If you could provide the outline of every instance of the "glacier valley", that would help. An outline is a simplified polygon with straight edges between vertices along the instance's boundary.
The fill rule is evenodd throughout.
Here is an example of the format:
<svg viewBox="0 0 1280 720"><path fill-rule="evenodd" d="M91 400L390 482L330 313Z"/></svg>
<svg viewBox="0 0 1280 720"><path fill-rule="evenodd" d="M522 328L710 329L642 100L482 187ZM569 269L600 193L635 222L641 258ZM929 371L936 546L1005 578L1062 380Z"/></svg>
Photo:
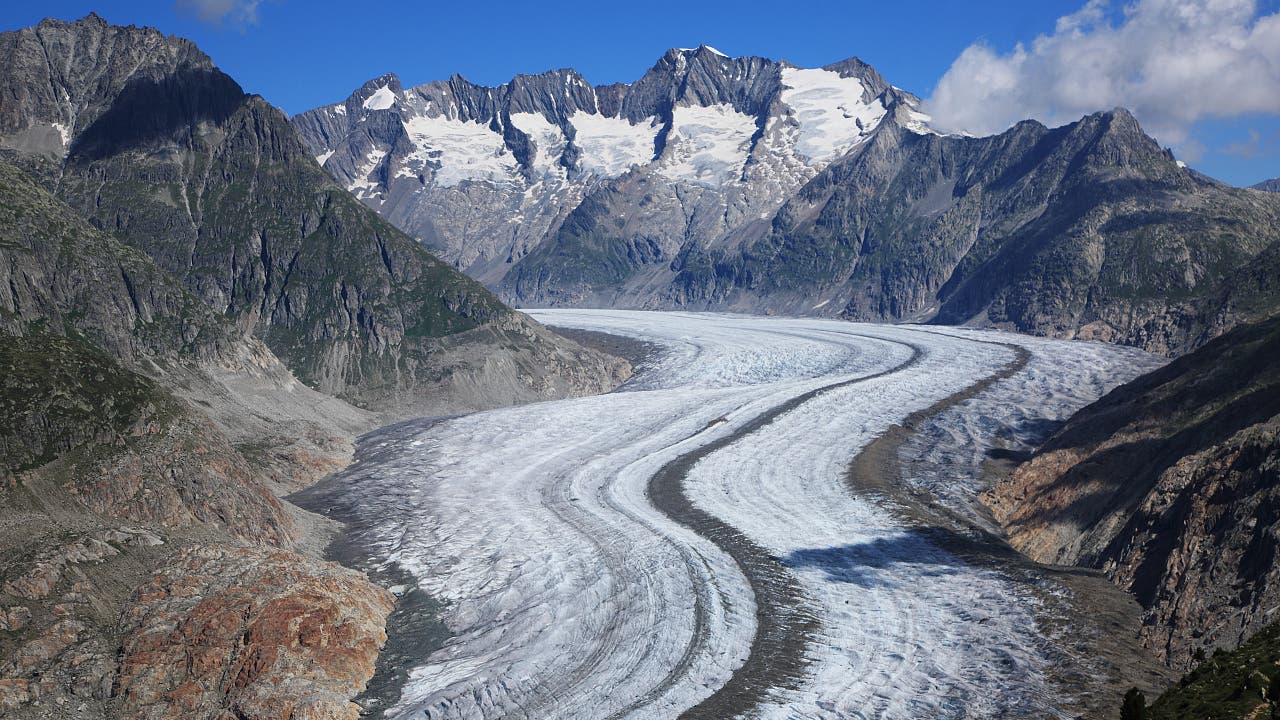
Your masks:
<svg viewBox="0 0 1280 720"><path fill-rule="evenodd" d="M438 718L899 717L1012 717L1059 715L1070 699L1051 679L1057 650L1037 619L1070 593L1046 577L1029 582L954 552L901 510L891 493L868 492L850 481L849 462L892 427L934 407L901 450L908 477L887 480L980 527L972 509L985 458L993 448L1026 448L1050 426L1111 388L1163 362L1134 349L1098 343L1058 341L984 330L701 313L558 309L529 312L546 325L623 335L657 348L630 383L610 394L475 413L376 435L377 453L338 477L331 496L359 519L360 541L413 575L422 590L441 601L451 638L410 672L399 701L385 716Z"/></svg>

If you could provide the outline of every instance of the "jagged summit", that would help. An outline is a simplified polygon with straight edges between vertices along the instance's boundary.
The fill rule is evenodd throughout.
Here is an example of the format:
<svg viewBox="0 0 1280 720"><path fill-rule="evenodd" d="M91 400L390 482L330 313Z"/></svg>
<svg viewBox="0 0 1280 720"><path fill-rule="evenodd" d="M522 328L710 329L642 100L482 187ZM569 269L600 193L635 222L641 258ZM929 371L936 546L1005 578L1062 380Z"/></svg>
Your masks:
<svg viewBox="0 0 1280 720"><path fill-rule="evenodd" d="M874 69L856 57L812 70L760 57L733 57L705 45L667 51L635 83L594 86L573 68L519 75L497 87L480 86L458 76L405 89L391 73L369 81L341 103L301 113L293 121L319 162L350 191L457 265L490 282L558 226L587 193L606 183L649 176L691 191L679 202L704 217L699 232L718 235L768 216L789 195L828 164L866 141L882 122L896 123L914 133L931 132L914 96L891 87ZM670 243L685 233L673 228Z"/></svg>
<svg viewBox="0 0 1280 720"><path fill-rule="evenodd" d="M1197 344L1227 322L1176 306L1170 298L1209 294L1237 264L1257 255L1274 236L1275 199L1229 189L1179 164L1124 107L1101 111L1055 129L1030 119L987 138L935 133L916 96L896 87L857 56L814 69L760 57L731 57L704 46L667 50L635 83L594 87L571 69L518 77L493 89L456 79L402 89L380 82L386 108L364 107L368 85L342 104L302 114L294 122L326 170L370 206L454 264L516 303L819 313L862 319L994 324L1038 333L1123 340L1166 353ZM1224 318L1249 315L1222 300Z"/></svg>

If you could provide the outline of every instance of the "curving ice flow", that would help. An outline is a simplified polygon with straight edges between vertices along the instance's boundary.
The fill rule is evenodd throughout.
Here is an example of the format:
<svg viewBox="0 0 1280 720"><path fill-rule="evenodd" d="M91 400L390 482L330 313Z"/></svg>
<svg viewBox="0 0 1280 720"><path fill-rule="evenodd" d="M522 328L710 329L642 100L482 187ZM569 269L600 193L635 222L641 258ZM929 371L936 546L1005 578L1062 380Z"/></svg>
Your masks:
<svg viewBox="0 0 1280 720"><path fill-rule="evenodd" d="M844 481L849 459L890 425L999 371L1015 356L1007 342L1027 346L1036 362L1061 365L1063 385L1089 388L1075 397L1049 389L1015 399L1029 415L1043 402L1059 414L1138 372L1133 354L1103 345L1035 340L997 333L709 314L549 310L531 313L546 324L604 331L651 342L661 349L630 385L612 394L472 414L387 440L377 462L347 475L345 496L363 518L379 518L367 541L415 575L423 590L444 601L452 639L411 672L401 700L387 717L468 718L671 718L709 698L733 676L751 654L757 619L752 586L732 558L711 541L660 513L645 495L651 478L668 463L720 439L734 438L693 465L684 481L685 496L782 562L816 622L803 647L803 678L788 688L774 688L747 714L762 717L1010 717L1054 711L1033 598L996 570L968 565L908 528L875 499L853 495ZM825 389L748 434L738 432L752 420L820 387Z"/></svg>

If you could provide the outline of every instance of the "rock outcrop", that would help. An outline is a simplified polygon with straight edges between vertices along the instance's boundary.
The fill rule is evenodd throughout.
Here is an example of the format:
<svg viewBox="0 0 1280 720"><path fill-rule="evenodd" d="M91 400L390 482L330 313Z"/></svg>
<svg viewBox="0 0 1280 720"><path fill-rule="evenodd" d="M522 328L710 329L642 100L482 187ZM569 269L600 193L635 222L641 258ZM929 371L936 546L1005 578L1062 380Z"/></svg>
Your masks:
<svg viewBox="0 0 1280 720"><path fill-rule="evenodd" d="M1145 606L1144 639L1157 655L1176 668L1187 668L1196 650L1232 649L1274 619L1272 610L1280 601L1280 416L1280 317L1236 329L1193 353L1117 389L1073 417L1038 450L1034 457L983 496L1015 547L1038 562L1098 567Z"/></svg>
<svg viewBox="0 0 1280 720"><path fill-rule="evenodd" d="M138 589L122 620L125 634L118 677L122 711L129 717L162 719L178 716L271 720L279 718L356 720L360 709L348 700L363 688L385 639L384 622L394 603L390 592L371 586L362 574L331 564L323 564L294 553L219 546L185 550Z"/></svg>

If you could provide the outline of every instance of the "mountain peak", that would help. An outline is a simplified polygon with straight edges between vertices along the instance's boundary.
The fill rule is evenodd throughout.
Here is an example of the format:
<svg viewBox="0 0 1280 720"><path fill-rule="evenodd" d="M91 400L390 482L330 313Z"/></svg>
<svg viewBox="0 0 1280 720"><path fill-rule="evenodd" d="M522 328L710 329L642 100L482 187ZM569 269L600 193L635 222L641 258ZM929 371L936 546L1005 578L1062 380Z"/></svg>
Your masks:
<svg viewBox="0 0 1280 720"><path fill-rule="evenodd" d="M94 11L90 11L86 16L76 21L72 24L88 24L104 26L109 24L105 19Z"/></svg>

